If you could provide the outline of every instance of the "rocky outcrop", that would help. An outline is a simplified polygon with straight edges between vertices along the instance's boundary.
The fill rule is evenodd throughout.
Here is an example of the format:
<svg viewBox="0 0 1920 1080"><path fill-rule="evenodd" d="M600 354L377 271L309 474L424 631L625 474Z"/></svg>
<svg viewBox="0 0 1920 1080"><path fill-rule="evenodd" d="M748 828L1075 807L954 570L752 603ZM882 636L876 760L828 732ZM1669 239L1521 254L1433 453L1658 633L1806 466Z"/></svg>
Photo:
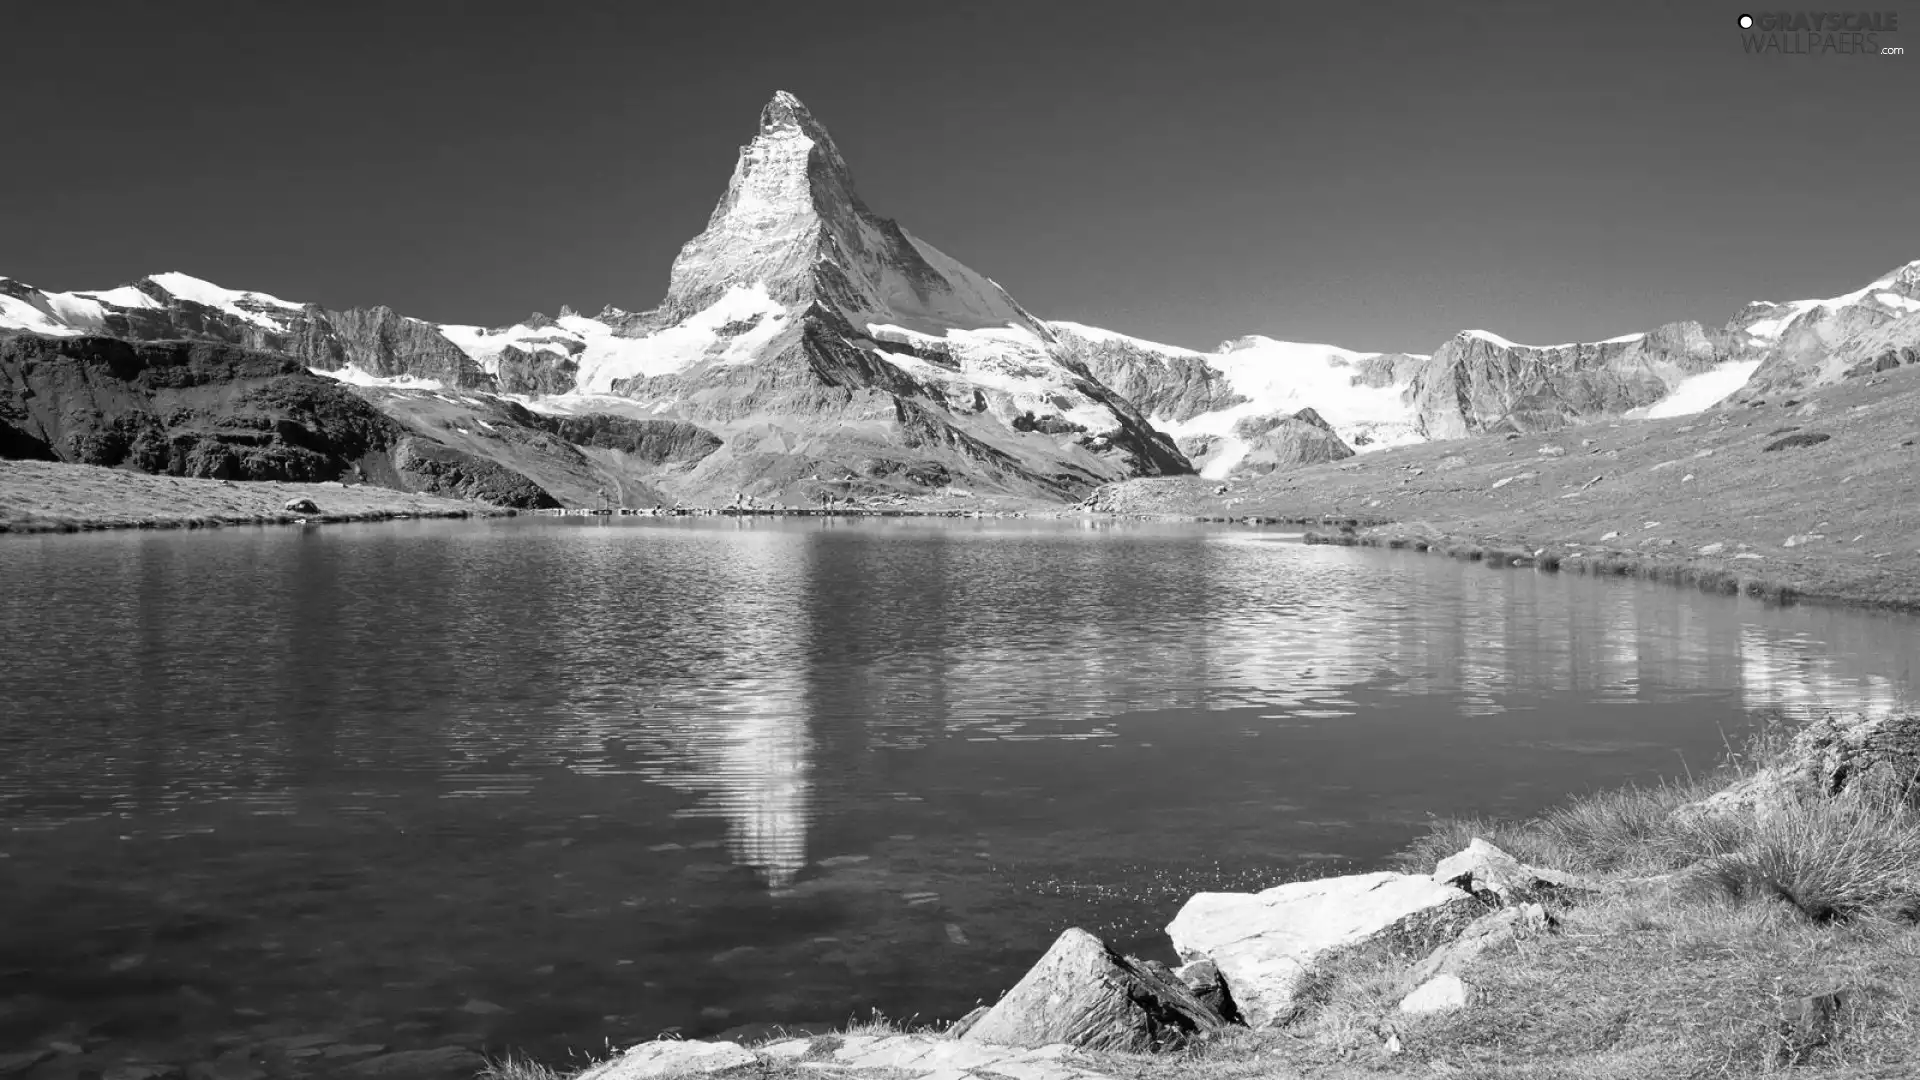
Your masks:
<svg viewBox="0 0 1920 1080"><path fill-rule="evenodd" d="M1177 424L1202 414L1227 409L1250 400L1236 391L1224 373L1209 363L1206 354L1147 342L1072 323L1055 321L1048 324L1054 333L1064 359L1133 404L1146 415Z"/></svg>
<svg viewBox="0 0 1920 1080"><path fill-rule="evenodd" d="M393 487L528 508L558 505L540 486L508 467L438 443L401 424L347 385L312 373L290 357L215 343L178 341L134 342L113 338L0 333L0 455L134 469L151 473L219 479L315 482L356 474Z"/></svg>
<svg viewBox="0 0 1920 1080"><path fill-rule="evenodd" d="M563 394L573 391L577 384L578 364L569 354L556 352L548 348L535 348L527 350L510 345L503 348L498 355L495 382L502 393L539 397Z"/></svg>
<svg viewBox="0 0 1920 1080"><path fill-rule="evenodd" d="M1476 836L1466 849L1438 863L1432 876L1436 882L1456 887L1499 905L1525 903L1546 897L1588 890L1589 886L1575 875L1526 865L1487 841Z"/></svg>
<svg viewBox="0 0 1920 1080"><path fill-rule="evenodd" d="M1774 763L1741 778L1707 798L1681 807L1678 813L1683 816L1710 814L1764 815L1769 809L1807 799L1835 798L1844 795L1890 798L1920 804L1920 714L1869 715L1856 713L1824 716L1799 731Z"/></svg>
<svg viewBox="0 0 1920 1080"><path fill-rule="evenodd" d="M1288 1020L1297 1009L1297 999L1315 969L1341 953L1386 935L1401 935L1413 940L1447 940L1485 907L1466 892L1423 876L1381 872L1286 884L1256 894L1202 893L1189 899L1166 930L1180 956L1189 963L1204 959L1215 962L1247 1024L1261 1028Z"/></svg>
<svg viewBox="0 0 1920 1080"><path fill-rule="evenodd" d="M1364 357L1353 364L1352 385L1373 388L1406 387L1415 377L1431 360L1431 356L1402 353L1383 353Z"/></svg>
<svg viewBox="0 0 1920 1080"><path fill-rule="evenodd" d="M349 364L376 378L410 378L428 380L456 389L495 389L495 380L432 324L398 315L391 309L383 306L321 313L342 347L338 363L329 352L317 355L308 350L288 349L311 367L332 371Z"/></svg>
<svg viewBox="0 0 1920 1080"><path fill-rule="evenodd" d="M524 422L551 432L575 445L620 451L648 464L693 463L700 461L721 447L722 441L710 431L684 421L638 419L608 414L551 415L527 412Z"/></svg>
<svg viewBox="0 0 1920 1080"><path fill-rule="evenodd" d="M1678 323L1644 334L1603 342L1542 346L1520 345L1481 331L1464 331L1440 347L1410 382L1407 393L1422 434L1431 439L1450 439L1500 431L1539 432L1626 412L1660 402L1684 377L1707 371L1726 358L1723 348L1696 323Z"/></svg>
<svg viewBox="0 0 1920 1080"><path fill-rule="evenodd" d="M1248 446L1246 453L1232 469L1233 475L1262 475L1278 470L1337 461L1355 456L1355 452L1315 410L1308 408L1288 416L1260 416L1246 418L1236 423L1232 430L1233 435L1245 441Z"/></svg>
<svg viewBox="0 0 1920 1080"><path fill-rule="evenodd" d="M520 509L558 508L560 504L552 495L521 473L479 456L417 437L407 437L398 442L392 456L393 466L409 489L452 497L477 500Z"/></svg>
<svg viewBox="0 0 1920 1080"><path fill-rule="evenodd" d="M402 430L340 384L314 376L286 357L205 342L134 342L104 337L54 337L0 333L0 449L10 456L134 468L147 472L225 479L312 481L333 479L394 444Z"/></svg>
<svg viewBox="0 0 1920 1080"><path fill-rule="evenodd" d="M1208 1007L1214 1014L1231 1023L1240 1022L1239 1011L1217 966L1212 961L1204 959L1183 965L1172 971L1172 975L1186 985L1202 1003Z"/></svg>
<svg viewBox="0 0 1920 1080"><path fill-rule="evenodd" d="M1063 1044L1079 1049L1136 1052L1178 1048L1198 1035L1218 1029L1224 1022L1182 983L1121 955L1084 930L1068 929L1008 994L968 1028L962 1038L970 1042L1027 1047Z"/></svg>
<svg viewBox="0 0 1920 1080"><path fill-rule="evenodd" d="M1920 355L1920 260L1892 270L1852 293L1828 299L1752 304L1728 322L1725 332L1745 358L1759 361L1758 367L1728 402L1743 403L1789 392L1808 390L1911 363Z"/></svg>
<svg viewBox="0 0 1920 1080"><path fill-rule="evenodd" d="M1551 927L1552 921L1541 904L1531 903L1499 909L1472 922L1453 940L1437 947L1410 971L1410 980L1417 985L1443 974L1459 975L1468 969L1485 953L1501 945L1526 935L1543 932Z"/></svg>

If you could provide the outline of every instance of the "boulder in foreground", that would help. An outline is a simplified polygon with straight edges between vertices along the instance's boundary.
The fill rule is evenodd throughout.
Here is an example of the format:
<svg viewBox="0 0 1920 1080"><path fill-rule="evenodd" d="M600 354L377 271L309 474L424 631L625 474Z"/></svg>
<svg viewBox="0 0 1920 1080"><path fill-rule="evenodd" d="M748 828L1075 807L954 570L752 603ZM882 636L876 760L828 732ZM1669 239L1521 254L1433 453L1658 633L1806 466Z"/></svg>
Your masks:
<svg viewBox="0 0 1920 1080"><path fill-rule="evenodd" d="M1178 1048L1197 1035L1223 1027L1223 1022L1183 984L1118 954L1091 933L1076 928L1065 931L1035 966L1008 993L960 1036L965 1041L1023 1047L1065 1044L1077 1048L1125 1052L1142 1052Z"/></svg>
<svg viewBox="0 0 1920 1080"><path fill-rule="evenodd" d="M1217 967L1247 1025L1258 1028L1283 1022L1296 1011L1296 998L1315 966L1340 952L1390 933L1445 940L1485 907L1469 893L1422 875L1379 872L1286 884L1256 894L1202 893L1191 898L1167 928L1176 949L1184 961L1212 960Z"/></svg>

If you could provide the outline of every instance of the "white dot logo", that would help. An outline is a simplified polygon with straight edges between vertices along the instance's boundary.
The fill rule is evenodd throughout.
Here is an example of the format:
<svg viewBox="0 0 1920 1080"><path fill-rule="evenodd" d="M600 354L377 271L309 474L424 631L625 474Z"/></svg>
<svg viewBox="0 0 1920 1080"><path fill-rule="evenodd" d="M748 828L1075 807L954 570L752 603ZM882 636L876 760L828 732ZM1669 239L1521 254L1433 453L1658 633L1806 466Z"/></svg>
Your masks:
<svg viewBox="0 0 1920 1080"><path fill-rule="evenodd" d="M1739 15L1738 24L1743 29L1751 28L1754 24L1753 16L1746 14Z"/></svg>

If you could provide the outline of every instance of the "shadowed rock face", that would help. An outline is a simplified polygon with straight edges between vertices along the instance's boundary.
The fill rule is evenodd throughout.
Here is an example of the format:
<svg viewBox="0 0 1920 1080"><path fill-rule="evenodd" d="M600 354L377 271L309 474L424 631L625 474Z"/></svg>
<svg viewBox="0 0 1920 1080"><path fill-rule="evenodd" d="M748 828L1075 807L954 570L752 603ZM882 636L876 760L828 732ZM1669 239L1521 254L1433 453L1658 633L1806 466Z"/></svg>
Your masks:
<svg viewBox="0 0 1920 1080"><path fill-rule="evenodd" d="M105 466L124 466L179 476L301 482L334 479L363 460L384 452L403 435L401 429L343 386L314 376L288 357L206 342L136 343L108 337L51 338L25 334L0 334L0 441L8 455Z"/></svg>
<svg viewBox="0 0 1920 1080"><path fill-rule="evenodd" d="M332 370L351 364L367 374L382 378L407 377L437 381L448 387L463 389L494 389L496 380L430 324L397 315L391 308L383 307L320 312L325 323L331 327L344 353L339 363L328 363L333 354L318 355L293 349L288 350L316 369Z"/></svg>
<svg viewBox="0 0 1920 1080"><path fill-rule="evenodd" d="M395 470L416 490L524 509L556 508L560 506L553 496L525 476L486 458L432 442L423 438L410 436L401 440L394 448L392 459Z"/></svg>
<svg viewBox="0 0 1920 1080"><path fill-rule="evenodd" d="M524 350L508 345L500 353L495 381L500 392L536 397L564 394L575 390L578 365L571 357L557 355L549 349Z"/></svg>
<svg viewBox="0 0 1920 1080"><path fill-rule="evenodd" d="M191 477L312 482L358 473L395 487L529 508L558 505L548 493L516 471L417 435L340 382L314 375L293 358L218 343L177 341L135 342L110 337L53 337L0 332L0 456L56 460Z"/></svg>
<svg viewBox="0 0 1920 1080"><path fill-rule="evenodd" d="M1235 391L1222 372L1208 364L1205 355L1170 348L1152 349L1146 343L1110 335L1093 335L1069 324L1055 323L1051 325L1063 357L1134 405L1145 415L1177 423L1205 413L1228 408L1250 400Z"/></svg>
<svg viewBox="0 0 1920 1080"><path fill-rule="evenodd" d="M719 448L723 442L711 432L683 421L643 420L604 414L588 414L576 416L555 416L527 413L526 422L552 432L567 441L581 446L622 451L652 465L698 462Z"/></svg>
<svg viewBox="0 0 1920 1080"><path fill-rule="evenodd" d="M1725 357L1724 348L1697 323L1677 323L1630 340L1543 347L1504 343L1470 332L1461 333L1442 346L1417 373L1406 391L1423 434L1434 439L1459 438L1500 429L1525 432L1546 431L1582 421L1620 414L1661 401L1682 378L1705 371Z"/></svg>
<svg viewBox="0 0 1920 1080"><path fill-rule="evenodd" d="M967 1028L961 1038L969 1042L1026 1047L1064 1044L1077 1048L1123 1052L1139 1052L1180 1048L1192 1039L1225 1026L1224 1021L1177 978L1119 954L1085 930L1069 929L1003 998Z"/></svg>

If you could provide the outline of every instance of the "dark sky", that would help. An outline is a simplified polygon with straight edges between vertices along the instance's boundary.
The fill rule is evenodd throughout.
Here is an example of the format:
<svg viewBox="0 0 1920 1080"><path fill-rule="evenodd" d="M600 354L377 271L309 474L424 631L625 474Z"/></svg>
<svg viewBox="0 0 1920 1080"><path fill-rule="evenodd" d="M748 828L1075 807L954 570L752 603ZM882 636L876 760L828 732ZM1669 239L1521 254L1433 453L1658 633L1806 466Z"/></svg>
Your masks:
<svg viewBox="0 0 1920 1080"><path fill-rule="evenodd" d="M1723 321L1745 300L1836 295L1920 255L1920 6L1901 12L1907 56L1745 56L1734 3L1331 3L1081 0L532 3L5 2L0 40L0 272L52 289L102 288L168 269L329 307L383 303L422 318L498 325L561 306L647 308L661 298L673 254L703 226L770 92L791 89L835 135L870 206L1003 284L1032 311L1198 348L1249 332L1370 349L1430 350L1456 329L1479 326L1534 343L1613 336L1681 317Z"/></svg>

